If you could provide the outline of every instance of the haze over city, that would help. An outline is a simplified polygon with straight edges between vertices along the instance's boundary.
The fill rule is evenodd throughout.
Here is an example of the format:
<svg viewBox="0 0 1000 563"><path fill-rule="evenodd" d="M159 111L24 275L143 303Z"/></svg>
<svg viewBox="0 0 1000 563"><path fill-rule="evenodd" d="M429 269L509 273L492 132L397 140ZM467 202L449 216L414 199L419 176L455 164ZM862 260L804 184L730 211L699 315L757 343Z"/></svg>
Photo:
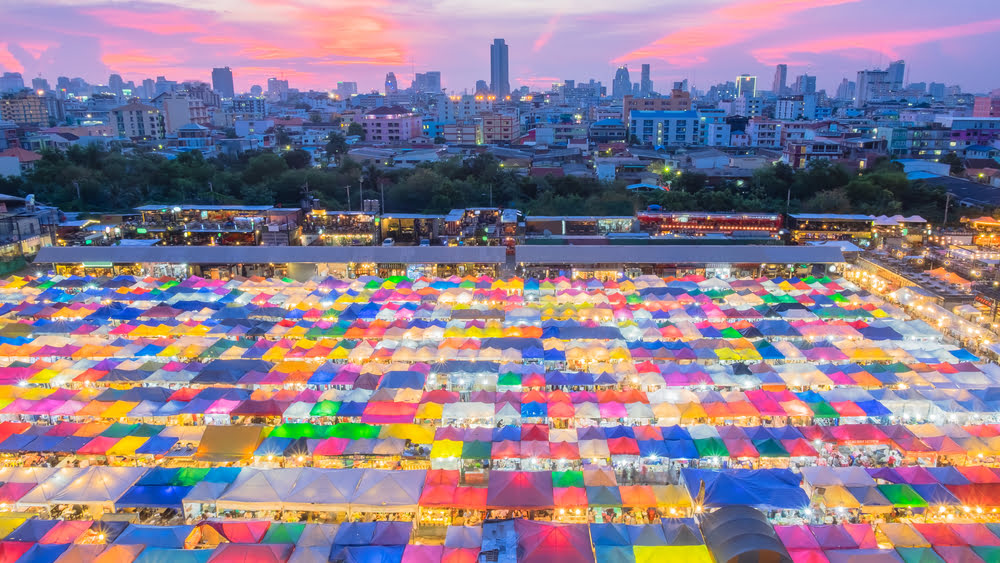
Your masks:
<svg viewBox="0 0 1000 563"><path fill-rule="evenodd" d="M123 3L82 0L40 0L21 3L5 2L5 31L0 41L0 71L22 73L24 77L79 76L92 83L103 83L112 72L134 81L162 74L173 80L207 79L211 67L233 67L238 92L275 75L298 89L332 90L338 81L357 81L360 91L380 90L386 72L393 71L401 84L409 84L415 72L441 71L443 86L450 92L473 91L476 80L489 79L489 41L503 36L510 46L510 83L515 89L523 85L543 90L566 79L610 81L618 64L651 64L653 82L666 85L685 79L700 89L745 73L769 77L776 63L788 64L790 76L807 73L818 77L818 88L830 90L860 69L884 67L891 59L908 61L907 82L938 81L960 85L967 91L988 91L992 52L1000 39L1000 23L993 0L964 0L945 6L925 0L722 0L699 2L620 0L616 2L462 2L455 0L423 0L418 2L285 0L224 0L208 3L180 0Z"/></svg>

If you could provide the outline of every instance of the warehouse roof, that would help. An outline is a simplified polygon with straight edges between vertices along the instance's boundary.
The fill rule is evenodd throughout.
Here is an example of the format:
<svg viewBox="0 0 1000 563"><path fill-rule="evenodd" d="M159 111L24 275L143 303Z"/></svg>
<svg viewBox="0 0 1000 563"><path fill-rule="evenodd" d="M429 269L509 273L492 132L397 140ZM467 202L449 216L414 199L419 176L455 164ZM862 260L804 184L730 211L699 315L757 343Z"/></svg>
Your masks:
<svg viewBox="0 0 1000 563"><path fill-rule="evenodd" d="M750 263L799 264L836 263L845 261L841 250L835 247L755 245L617 245L599 246L567 245L552 246L542 245L529 245L516 247L517 261L522 264L702 264Z"/></svg>
<svg viewBox="0 0 1000 563"><path fill-rule="evenodd" d="M418 247L396 246L391 247L371 246L159 246L150 247L104 246L100 247L43 247L34 261L40 263L70 263L93 262L130 263L221 264L234 263L250 264L273 263L403 263L407 264L464 263L499 264L506 260L505 247Z"/></svg>

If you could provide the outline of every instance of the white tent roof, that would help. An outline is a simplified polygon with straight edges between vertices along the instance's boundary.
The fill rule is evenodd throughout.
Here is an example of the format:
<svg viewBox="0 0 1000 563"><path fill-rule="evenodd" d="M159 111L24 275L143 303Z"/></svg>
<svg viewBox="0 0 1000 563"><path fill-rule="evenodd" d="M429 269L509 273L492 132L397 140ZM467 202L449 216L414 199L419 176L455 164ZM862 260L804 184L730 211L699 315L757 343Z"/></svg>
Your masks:
<svg viewBox="0 0 1000 563"><path fill-rule="evenodd" d="M118 500L148 469L140 467L119 467L93 466L84 470L83 474L79 475L70 483L50 499L50 504L89 504L112 503Z"/></svg>

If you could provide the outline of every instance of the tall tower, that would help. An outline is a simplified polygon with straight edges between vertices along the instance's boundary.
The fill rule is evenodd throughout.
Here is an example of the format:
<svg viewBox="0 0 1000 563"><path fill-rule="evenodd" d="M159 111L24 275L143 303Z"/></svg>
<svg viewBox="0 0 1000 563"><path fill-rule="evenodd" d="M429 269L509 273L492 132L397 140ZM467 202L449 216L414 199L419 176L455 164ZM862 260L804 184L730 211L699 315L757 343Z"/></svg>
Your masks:
<svg viewBox="0 0 1000 563"><path fill-rule="evenodd" d="M645 97L650 95L653 90L653 86L650 75L650 64L641 64L640 96Z"/></svg>
<svg viewBox="0 0 1000 563"><path fill-rule="evenodd" d="M503 39L497 38L491 46L490 51L491 73L490 91L499 98L507 97L510 93L509 71L508 46Z"/></svg>
<svg viewBox="0 0 1000 563"><path fill-rule="evenodd" d="M220 68L213 68L212 75L212 88L223 98L232 99L235 94L232 70L228 66Z"/></svg>
<svg viewBox="0 0 1000 563"><path fill-rule="evenodd" d="M394 72L387 72L385 79L385 94L392 94L397 93L398 89L397 82Z"/></svg>
<svg viewBox="0 0 1000 563"><path fill-rule="evenodd" d="M632 85L627 65L622 65L617 69L612 86L612 98L620 99L627 95L632 95Z"/></svg>
<svg viewBox="0 0 1000 563"><path fill-rule="evenodd" d="M905 62L902 60L897 60L889 64L887 69L889 86L890 90L894 91L898 91L902 90L905 76Z"/></svg>
<svg viewBox="0 0 1000 563"><path fill-rule="evenodd" d="M787 64L778 64L776 67L774 79L772 87L772 94L778 96L783 95L787 88Z"/></svg>

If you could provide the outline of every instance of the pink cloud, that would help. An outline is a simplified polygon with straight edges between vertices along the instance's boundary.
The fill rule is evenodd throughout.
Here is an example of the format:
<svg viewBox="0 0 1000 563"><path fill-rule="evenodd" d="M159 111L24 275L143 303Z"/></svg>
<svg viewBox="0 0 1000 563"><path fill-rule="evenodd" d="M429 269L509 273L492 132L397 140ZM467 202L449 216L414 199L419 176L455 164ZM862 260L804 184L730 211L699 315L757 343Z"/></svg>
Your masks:
<svg viewBox="0 0 1000 563"><path fill-rule="evenodd" d="M206 31L205 23L212 23L211 13L199 11L177 10L146 12L107 8L87 11L86 14L95 17L112 26L133 29L160 35L191 34L200 34Z"/></svg>
<svg viewBox="0 0 1000 563"><path fill-rule="evenodd" d="M736 3L720 7L709 14L704 23L681 29L665 36L648 45L614 59L615 64L641 59L655 58L664 59L677 66L693 66L704 61L702 57L704 51L741 43L767 31L781 28L796 13L817 8L855 2L861 0L742 0Z"/></svg>
<svg viewBox="0 0 1000 563"><path fill-rule="evenodd" d="M766 64L775 64L785 61L796 54L817 54L838 51L849 51L858 50L877 51L893 58L899 57L898 48L958 37L965 37L1000 31L1000 19L996 19L943 27L876 32L872 33L840 35L757 49L751 52L759 62Z"/></svg>
<svg viewBox="0 0 1000 563"><path fill-rule="evenodd" d="M561 16L557 14L548 21L543 31L533 43L533 52L538 53L550 40L555 32Z"/></svg>
<svg viewBox="0 0 1000 563"><path fill-rule="evenodd" d="M9 51L6 43L0 43L0 70L8 72L24 72L24 68L22 65Z"/></svg>

